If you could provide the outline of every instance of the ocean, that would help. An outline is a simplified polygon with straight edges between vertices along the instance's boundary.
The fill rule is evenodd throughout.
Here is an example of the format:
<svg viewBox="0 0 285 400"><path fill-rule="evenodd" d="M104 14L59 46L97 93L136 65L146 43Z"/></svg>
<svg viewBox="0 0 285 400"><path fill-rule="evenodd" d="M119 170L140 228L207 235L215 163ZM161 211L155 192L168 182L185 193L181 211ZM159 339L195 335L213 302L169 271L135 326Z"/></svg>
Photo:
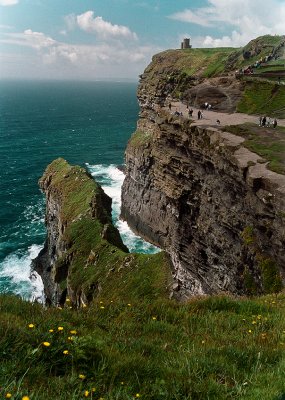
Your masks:
<svg viewBox="0 0 285 400"><path fill-rule="evenodd" d="M120 232L124 242L132 252L153 253L159 250L134 234L125 222L119 220L121 200L120 196L124 175L121 167L124 162L124 151L128 140L135 129L139 111L136 96L137 83L115 82L75 82L1 81L0 86L0 260L0 293L13 293L30 300L36 299L41 300L43 295L43 288L41 280L34 272L31 276L31 260L36 257L43 245L46 233L44 223L45 199L38 186L38 181L49 163L59 157L65 158L69 163L84 166L101 185L106 192L113 200L113 220Z"/></svg>

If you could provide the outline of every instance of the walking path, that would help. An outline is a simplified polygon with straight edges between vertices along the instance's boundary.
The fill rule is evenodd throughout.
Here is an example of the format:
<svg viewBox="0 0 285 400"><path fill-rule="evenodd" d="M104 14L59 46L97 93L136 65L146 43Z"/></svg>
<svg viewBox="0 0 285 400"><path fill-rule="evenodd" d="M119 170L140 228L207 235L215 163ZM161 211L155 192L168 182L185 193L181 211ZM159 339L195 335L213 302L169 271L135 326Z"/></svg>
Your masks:
<svg viewBox="0 0 285 400"><path fill-rule="evenodd" d="M259 115L249 115L241 113L227 113L219 112L212 110L199 110L203 111L203 118L198 121L198 113L199 109L191 106L188 106L193 109L193 116L190 118L194 120L193 125L204 125L218 126L233 125L237 125L249 122L259 125ZM175 111L182 112L184 117L188 117L188 110L185 104L178 102L171 102L171 113L174 113ZM277 119L278 123L278 126L285 126L285 119ZM169 110L169 107L161 107L165 110ZM216 123L219 119L220 124Z"/></svg>

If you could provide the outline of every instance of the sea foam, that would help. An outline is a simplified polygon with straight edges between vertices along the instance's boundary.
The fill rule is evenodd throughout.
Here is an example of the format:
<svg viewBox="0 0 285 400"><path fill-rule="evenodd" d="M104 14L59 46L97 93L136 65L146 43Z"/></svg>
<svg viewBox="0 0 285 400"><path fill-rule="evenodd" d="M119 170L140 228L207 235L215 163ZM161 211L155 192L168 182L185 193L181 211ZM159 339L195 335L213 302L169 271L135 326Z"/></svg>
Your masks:
<svg viewBox="0 0 285 400"><path fill-rule="evenodd" d="M121 190L125 175L116 165L105 165L101 164L95 165L91 165L87 163L86 166L89 171L94 178L102 187L106 194L112 198L112 216L114 224L118 229L125 244L131 252L152 254L160 251L160 249L145 241L140 237L134 234L126 222L119 219L121 207Z"/></svg>
<svg viewBox="0 0 285 400"><path fill-rule="evenodd" d="M43 247L39 245L32 245L24 252L19 251L11 254L5 257L1 264L0 271L0 293L13 293L27 300L42 302L44 301L44 289L42 279L35 271L31 272L31 262L38 254Z"/></svg>

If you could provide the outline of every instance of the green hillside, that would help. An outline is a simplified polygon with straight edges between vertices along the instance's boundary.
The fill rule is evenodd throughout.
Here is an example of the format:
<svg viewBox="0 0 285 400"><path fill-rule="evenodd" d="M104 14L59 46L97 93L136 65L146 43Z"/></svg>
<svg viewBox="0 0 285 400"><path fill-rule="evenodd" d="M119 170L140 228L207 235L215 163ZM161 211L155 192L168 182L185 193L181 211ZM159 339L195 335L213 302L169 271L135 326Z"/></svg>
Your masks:
<svg viewBox="0 0 285 400"><path fill-rule="evenodd" d="M249 300L224 297L212 297L201 299L194 299L186 304L181 304L162 298L151 300L134 298L130 292L125 301L111 296L98 298L90 306L80 310L70 309L68 301L63 309L52 308L44 309L40 305L24 302L14 297L0 296L0 398L22 399L24 395L34 400L45 400L51 398L60 400L89 398L99 400L132 399L175 400L189 399L202 400L207 399L282 400L285 393L285 294Z"/></svg>

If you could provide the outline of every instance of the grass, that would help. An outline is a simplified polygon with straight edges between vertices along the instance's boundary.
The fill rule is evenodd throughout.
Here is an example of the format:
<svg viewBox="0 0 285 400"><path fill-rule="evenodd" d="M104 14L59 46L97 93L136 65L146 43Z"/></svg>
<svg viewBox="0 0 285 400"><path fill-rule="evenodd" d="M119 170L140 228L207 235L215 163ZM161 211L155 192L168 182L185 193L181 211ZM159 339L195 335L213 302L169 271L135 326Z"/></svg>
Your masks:
<svg viewBox="0 0 285 400"><path fill-rule="evenodd" d="M100 297L88 307L78 310L70 309L68 304L62 309L44 309L40 305L28 303L14 297L0 296L0 385L2 398L9 392L15 400L25 395L37 400L50 398L63 399L103 398L108 399L134 399L139 397L143 399L258 399L277 400L285 391L284 369L285 363L285 294L249 300L224 297L213 297L192 300L186 304L180 304L162 297L151 301L143 297L135 299L130 291L125 301L112 296ZM47 348L44 342L51 343ZM35 326L29 329L29 323ZM64 328L59 332L58 327Z"/></svg>
<svg viewBox="0 0 285 400"><path fill-rule="evenodd" d="M255 80L253 81L246 81L242 99L238 105L237 111L249 114L264 114L268 116L275 116L279 118L285 117L285 111L284 107L285 101L285 86L277 84L273 82L260 82L260 80Z"/></svg>
<svg viewBox="0 0 285 400"><path fill-rule="evenodd" d="M269 128L265 128L252 124L247 123L240 125L226 126L223 130L246 138L245 142L243 142L243 146L258 154L270 163L268 163L268 168L277 173L285 174L285 160L284 156L285 152L285 127Z"/></svg>

